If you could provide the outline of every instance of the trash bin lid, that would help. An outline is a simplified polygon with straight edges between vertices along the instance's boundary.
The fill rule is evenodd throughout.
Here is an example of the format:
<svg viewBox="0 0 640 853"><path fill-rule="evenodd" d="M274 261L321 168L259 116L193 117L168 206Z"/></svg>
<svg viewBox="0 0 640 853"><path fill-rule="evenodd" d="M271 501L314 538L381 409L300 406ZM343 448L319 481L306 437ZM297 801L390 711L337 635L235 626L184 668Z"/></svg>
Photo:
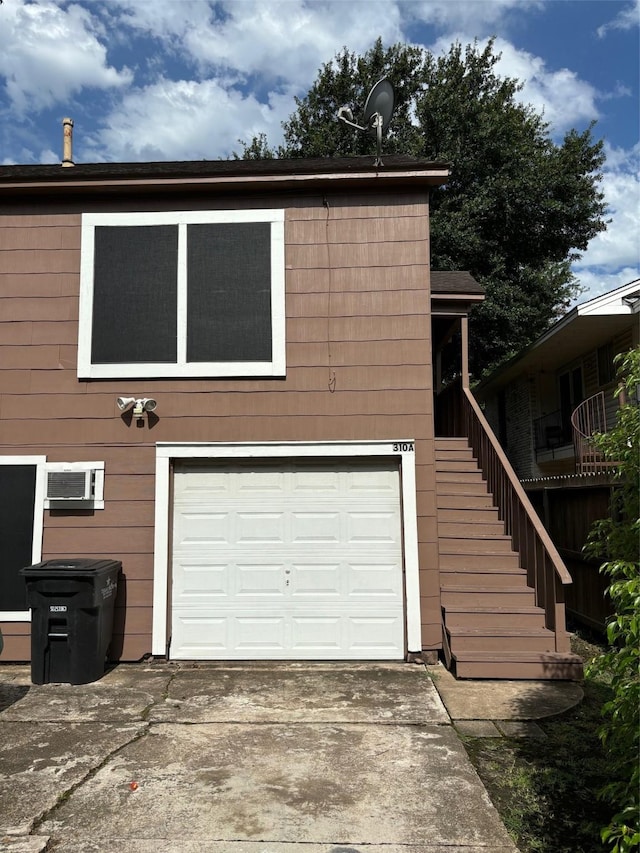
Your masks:
<svg viewBox="0 0 640 853"><path fill-rule="evenodd" d="M21 574L35 575L40 573L45 574L93 574L102 571L117 569L121 569L121 562L113 559L75 558L60 558L45 561L26 567L20 570Z"/></svg>

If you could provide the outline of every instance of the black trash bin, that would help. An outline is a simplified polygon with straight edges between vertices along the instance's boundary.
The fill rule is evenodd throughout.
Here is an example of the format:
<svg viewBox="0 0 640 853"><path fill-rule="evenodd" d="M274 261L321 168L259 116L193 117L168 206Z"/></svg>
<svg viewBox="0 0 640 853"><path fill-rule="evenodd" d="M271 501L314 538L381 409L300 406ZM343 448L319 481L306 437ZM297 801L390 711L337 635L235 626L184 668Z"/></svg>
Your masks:
<svg viewBox="0 0 640 853"><path fill-rule="evenodd" d="M122 566L121 561L102 559L83 558L73 559L49 560L21 569L20 574L26 578L28 606L32 609L31 630L31 677L34 684L57 682L80 684L96 681L103 675L107 651L112 638L114 607L117 590L118 576Z"/></svg>

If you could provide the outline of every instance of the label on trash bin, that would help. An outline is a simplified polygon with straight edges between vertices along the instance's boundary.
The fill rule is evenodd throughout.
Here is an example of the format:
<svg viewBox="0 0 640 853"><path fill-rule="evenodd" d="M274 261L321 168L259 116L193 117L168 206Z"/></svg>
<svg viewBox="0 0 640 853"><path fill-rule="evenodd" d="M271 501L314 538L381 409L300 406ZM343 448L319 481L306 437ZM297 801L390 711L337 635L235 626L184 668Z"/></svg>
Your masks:
<svg viewBox="0 0 640 853"><path fill-rule="evenodd" d="M60 613L66 613L68 609L66 605L50 605L49 607L49 611L51 612Z"/></svg>
<svg viewBox="0 0 640 853"><path fill-rule="evenodd" d="M117 583L110 578L107 583L101 590L103 601L110 597L116 591L117 587Z"/></svg>

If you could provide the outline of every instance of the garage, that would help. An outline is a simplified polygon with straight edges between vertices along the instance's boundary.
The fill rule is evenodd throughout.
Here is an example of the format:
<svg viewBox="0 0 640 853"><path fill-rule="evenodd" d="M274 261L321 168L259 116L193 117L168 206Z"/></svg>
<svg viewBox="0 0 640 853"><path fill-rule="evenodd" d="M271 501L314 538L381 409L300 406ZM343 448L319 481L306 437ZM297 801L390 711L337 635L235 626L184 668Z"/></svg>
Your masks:
<svg viewBox="0 0 640 853"><path fill-rule="evenodd" d="M397 660L405 658L405 632L400 473L398 460L381 458L351 459L221 461L175 461L173 480L173 497L170 640L169 654L172 659L229 660Z"/></svg>

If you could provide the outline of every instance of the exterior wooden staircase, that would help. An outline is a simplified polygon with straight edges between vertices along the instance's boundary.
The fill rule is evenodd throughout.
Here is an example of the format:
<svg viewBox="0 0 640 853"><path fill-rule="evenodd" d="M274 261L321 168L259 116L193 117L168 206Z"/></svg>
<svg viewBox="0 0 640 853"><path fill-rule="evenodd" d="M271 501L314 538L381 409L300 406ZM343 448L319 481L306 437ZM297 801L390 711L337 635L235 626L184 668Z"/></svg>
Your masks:
<svg viewBox="0 0 640 853"><path fill-rule="evenodd" d="M567 651L558 651L558 632L546 627L545 608L536 604L536 591L529 585L527 570L521 567L520 555L514 548L487 484L466 438L437 438L436 443L436 484L444 651L447 665L459 678L554 679L581 679L582 661L568 651L568 640L563 624L561 642Z"/></svg>

